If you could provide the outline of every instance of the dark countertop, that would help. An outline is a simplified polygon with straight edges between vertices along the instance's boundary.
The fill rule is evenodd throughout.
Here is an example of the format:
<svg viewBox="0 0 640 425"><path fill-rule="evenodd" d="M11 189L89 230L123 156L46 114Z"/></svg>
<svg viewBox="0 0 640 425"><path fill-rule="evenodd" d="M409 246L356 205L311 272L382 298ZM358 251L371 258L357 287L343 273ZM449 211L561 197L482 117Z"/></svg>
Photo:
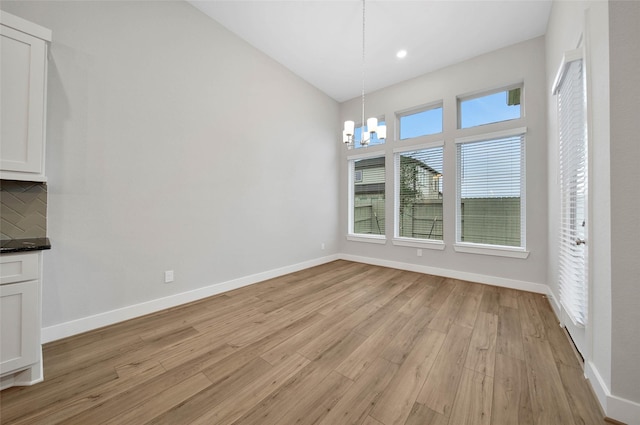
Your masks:
<svg viewBox="0 0 640 425"><path fill-rule="evenodd" d="M51 244L48 238L31 238L27 239L18 239L0 240L0 254L3 254L19 252L30 251L47 250L51 248Z"/></svg>

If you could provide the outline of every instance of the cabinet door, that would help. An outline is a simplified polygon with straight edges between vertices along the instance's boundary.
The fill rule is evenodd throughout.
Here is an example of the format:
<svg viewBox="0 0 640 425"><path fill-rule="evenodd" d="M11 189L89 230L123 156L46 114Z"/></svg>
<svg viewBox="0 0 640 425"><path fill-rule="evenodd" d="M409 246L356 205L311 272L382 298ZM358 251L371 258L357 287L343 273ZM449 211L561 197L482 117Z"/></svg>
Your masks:
<svg viewBox="0 0 640 425"><path fill-rule="evenodd" d="M21 369L37 362L40 348L39 325L39 293L38 280L11 284L0 285L0 333L1 337L0 352L0 374Z"/></svg>
<svg viewBox="0 0 640 425"><path fill-rule="evenodd" d="M0 170L5 171L26 173L43 174L44 131L46 72L46 46L45 41L0 24L0 88L1 92L0 119L1 124L0 137Z"/></svg>

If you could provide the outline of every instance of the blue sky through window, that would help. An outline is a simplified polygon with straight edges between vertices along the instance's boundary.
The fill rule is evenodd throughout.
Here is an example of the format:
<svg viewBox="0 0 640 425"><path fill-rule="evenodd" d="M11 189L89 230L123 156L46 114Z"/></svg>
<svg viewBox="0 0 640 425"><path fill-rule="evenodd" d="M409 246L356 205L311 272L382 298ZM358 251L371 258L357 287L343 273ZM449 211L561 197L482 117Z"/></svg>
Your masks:
<svg viewBox="0 0 640 425"><path fill-rule="evenodd" d="M461 101L459 110L460 116L460 128L467 128L497 122L520 118L521 116L521 108L520 104L514 105L509 105L507 100L509 91L502 91L494 94Z"/></svg>
<svg viewBox="0 0 640 425"><path fill-rule="evenodd" d="M442 106L408 115L401 116L399 119L400 123L400 139L402 140L427 135L441 133L442 131Z"/></svg>

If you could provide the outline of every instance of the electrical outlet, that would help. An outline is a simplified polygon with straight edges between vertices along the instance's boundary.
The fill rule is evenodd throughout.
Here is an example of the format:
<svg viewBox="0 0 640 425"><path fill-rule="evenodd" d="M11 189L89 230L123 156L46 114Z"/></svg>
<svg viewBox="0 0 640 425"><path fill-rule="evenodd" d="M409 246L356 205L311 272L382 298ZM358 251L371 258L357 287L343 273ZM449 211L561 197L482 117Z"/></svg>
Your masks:
<svg viewBox="0 0 640 425"><path fill-rule="evenodd" d="M174 271L172 270L164 271L165 283L169 283L174 281Z"/></svg>
<svg viewBox="0 0 640 425"><path fill-rule="evenodd" d="M422 249L418 248L417 251L417 255L418 257L422 257Z"/></svg>
<svg viewBox="0 0 640 425"><path fill-rule="evenodd" d="M325 243L321 243L321 250L324 250L325 248Z"/></svg>

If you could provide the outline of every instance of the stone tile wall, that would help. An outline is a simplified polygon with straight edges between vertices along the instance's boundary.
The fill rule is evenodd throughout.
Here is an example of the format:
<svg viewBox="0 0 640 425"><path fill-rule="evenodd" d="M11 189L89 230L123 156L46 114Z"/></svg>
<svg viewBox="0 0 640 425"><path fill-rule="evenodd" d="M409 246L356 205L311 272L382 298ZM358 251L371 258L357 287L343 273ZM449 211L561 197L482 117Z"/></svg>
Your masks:
<svg viewBox="0 0 640 425"><path fill-rule="evenodd" d="M0 239L38 238L47 236L47 187L45 183L20 181L0 180Z"/></svg>

